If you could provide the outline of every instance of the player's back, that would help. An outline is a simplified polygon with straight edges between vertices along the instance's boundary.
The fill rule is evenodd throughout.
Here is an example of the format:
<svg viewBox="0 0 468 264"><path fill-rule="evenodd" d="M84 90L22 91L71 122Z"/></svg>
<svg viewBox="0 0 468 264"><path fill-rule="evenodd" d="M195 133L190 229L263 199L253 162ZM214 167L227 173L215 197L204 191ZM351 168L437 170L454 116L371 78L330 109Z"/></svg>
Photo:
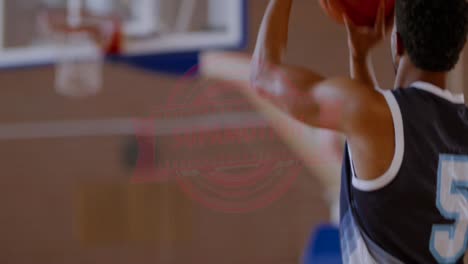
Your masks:
<svg viewBox="0 0 468 264"><path fill-rule="evenodd" d="M355 176L352 164L351 152L346 153L343 167L341 220L342 228L343 251L345 262L365 263L363 258L380 263L461 263L467 247L468 237L468 109L463 103L463 95L455 95L427 83L418 82L407 89L398 89L384 94L392 112L395 131L395 155L389 170L381 177L374 181L361 181Z"/></svg>

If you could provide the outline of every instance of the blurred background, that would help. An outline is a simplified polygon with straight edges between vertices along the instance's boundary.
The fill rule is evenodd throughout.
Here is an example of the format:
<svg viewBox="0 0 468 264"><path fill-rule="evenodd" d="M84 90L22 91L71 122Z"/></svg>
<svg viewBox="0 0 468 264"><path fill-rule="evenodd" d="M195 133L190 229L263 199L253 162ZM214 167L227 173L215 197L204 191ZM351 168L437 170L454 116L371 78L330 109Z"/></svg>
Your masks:
<svg viewBox="0 0 468 264"><path fill-rule="evenodd" d="M18 264L27 263L161 263L272 264L303 263L315 231L320 225L337 223L333 207L338 197L341 138L329 132L312 130L267 110L247 98L232 85L204 76L202 68L224 68L244 78L259 26L268 1L260 0L0 0L0 151L2 174L0 189L0 263ZM316 0L294 2L287 59L289 63L308 67L328 76L348 75L348 55L345 30L324 15ZM240 201L226 198L226 189L232 190L239 186L224 178L250 176L257 169L261 177L284 177L268 185L262 181L264 189L252 196L249 187ZM391 89L394 76L389 47L387 43L378 48L373 57L380 86ZM193 184L185 185L170 175L181 174L184 179L202 177L208 167L222 190L206 190ZM465 75L462 63L451 79L453 89L462 89ZM308 149L322 158L311 164L297 157L297 153ZM283 161L299 161L294 169L277 169L276 165ZM303 140L302 149L286 135L299 131ZM276 186L285 186L284 191L273 193L268 200L256 201ZM237 169L248 169L216 174L217 168L226 163ZM211 51L233 51L227 58L222 55L206 57ZM241 135L242 130L252 132L253 140ZM234 138L223 137L230 131L238 132ZM283 127L273 124L273 120L283 120ZM227 108L227 101L236 103ZM221 134L221 140L212 140Z"/></svg>

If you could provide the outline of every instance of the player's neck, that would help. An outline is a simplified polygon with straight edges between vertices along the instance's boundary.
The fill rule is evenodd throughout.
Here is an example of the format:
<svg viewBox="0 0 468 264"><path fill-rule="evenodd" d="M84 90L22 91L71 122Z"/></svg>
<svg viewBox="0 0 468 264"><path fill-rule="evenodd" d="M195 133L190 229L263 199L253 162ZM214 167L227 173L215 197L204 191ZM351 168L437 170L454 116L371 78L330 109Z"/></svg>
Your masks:
<svg viewBox="0 0 468 264"><path fill-rule="evenodd" d="M415 82L420 81L430 83L444 90L446 89L447 73L443 72L431 72L422 70L417 68L408 58L404 57L401 60L398 72L396 77L395 84L395 88L407 88L411 86Z"/></svg>

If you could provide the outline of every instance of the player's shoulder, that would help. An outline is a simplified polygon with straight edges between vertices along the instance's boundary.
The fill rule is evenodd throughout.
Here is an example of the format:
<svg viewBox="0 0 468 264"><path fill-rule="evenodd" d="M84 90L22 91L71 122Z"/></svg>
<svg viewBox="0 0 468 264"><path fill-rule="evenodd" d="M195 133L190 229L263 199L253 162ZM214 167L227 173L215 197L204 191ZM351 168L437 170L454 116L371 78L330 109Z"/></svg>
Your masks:
<svg viewBox="0 0 468 264"><path fill-rule="evenodd" d="M449 127L461 122L459 125L464 127L468 120L468 109L465 103L465 99L463 93L455 93L448 90L440 88L432 84L421 82L417 82L406 88L399 88L392 91L392 97L395 97L394 101L398 102L398 107L407 122L423 125L423 123L432 126L437 123L439 128L442 125Z"/></svg>
<svg viewBox="0 0 468 264"><path fill-rule="evenodd" d="M388 102L392 96L389 92L384 91L372 85L345 77L340 77L336 78L328 79L319 84L321 89L316 90L322 94L335 93L335 98L340 98L345 116L347 129L349 133L358 132L364 129L368 129L370 124L383 123L387 123L391 124L392 118L390 106Z"/></svg>
<svg viewBox="0 0 468 264"><path fill-rule="evenodd" d="M449 89L445 89L430 83L420 81L416 81L407 88L398 88L393 91L394 95L399 99L407 101L415 102L432 104L441 105L446 105L459 106L465 104L464 94L450 91Z"/></svg>
<svg viewBox="0 0 468 264"><path fill-rule="evenodd" d="M338 77L325 80L318 85L320 87L316 90L318 94L335 93L335 98L341 98L341 104L348 107L348 111L352 113L356 111L360 115L366 116L366 113L375 114L374 110L382 110L386 109L385 104L381 104L386 101L386 99L382 92L382 90L374 86L360 81L345 77Z"/></svg>

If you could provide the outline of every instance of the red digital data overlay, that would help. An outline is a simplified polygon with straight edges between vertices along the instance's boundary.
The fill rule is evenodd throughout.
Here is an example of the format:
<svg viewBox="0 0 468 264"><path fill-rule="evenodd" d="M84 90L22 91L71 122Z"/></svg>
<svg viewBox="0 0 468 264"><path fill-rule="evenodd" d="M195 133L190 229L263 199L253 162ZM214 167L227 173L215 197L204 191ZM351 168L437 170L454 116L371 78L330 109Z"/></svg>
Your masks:
<svg viewBox="0 0 468 264"><path fill-rule="evenodd" d="M191 199L206 207L216 211L228 213L246 213L267 207L285 195L291 188L300 174L304 172L304 165L281 141L271 127L253 122L250 126L248 119L243 127L233 126L226 120L221 119L212 121L217 125L215 129L202 129L207 126L203 122L193 125L190 131L172 131L171 139L164 142L164 151L171 154L169 158L156 162L156 148L159 143L155 131L161 131L161 122L166 121L183 120L188 116L207 116L212 115L223 116L244 111L249 108L248 101L241 97L228 95L239 95L239 86L223 81L194 81L199 68L195 66L184 75L171 90L165 103L154 108L149 118L136 120L135 128L139 151L137 164L131 183L138 184L175 181L182 191ZM325 152L317 150L317 156L309 158L307 162L313 162L321 165L325 163ZM301 136L302 130L296 129L293 136Z"/></svg>

